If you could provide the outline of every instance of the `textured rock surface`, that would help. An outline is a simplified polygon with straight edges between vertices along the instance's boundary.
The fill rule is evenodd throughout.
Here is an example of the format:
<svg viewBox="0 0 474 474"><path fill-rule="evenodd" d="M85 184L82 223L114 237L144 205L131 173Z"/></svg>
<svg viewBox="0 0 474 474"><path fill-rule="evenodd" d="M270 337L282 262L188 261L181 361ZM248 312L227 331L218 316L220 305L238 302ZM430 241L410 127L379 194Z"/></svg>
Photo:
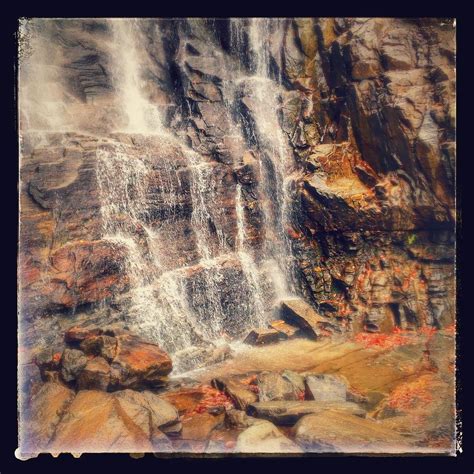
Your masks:
<svg viewBox="0 0 474 474"><path fill-rule="evenodd" d="M425 382L448 394L452 383L453 335L436 335L423 347L406 342L408 330L429 335L432 328L449 331L455 321L455 29L448 19L342 18L132 20L127 27L106 19L27 21L27 52L20 62L20 209L19 290L21 367L26 371L38 368L43 381L63 381L82 389L73 402L78 418L63 416L51 446L47 440L71 394L66 387L48 384L53 410L43 409L46 430L33 428L32 449L72 445L77 450L102 449L170 448L166 434L146 428L147 407L97 390L160 387L173 366L181 371L225 361L230 352L214 347L215 340L242 339L254 328L253 340L293 338L303 332L312 339L341 334L365 345L358 353L331 346L328 357L319 359L319 352L295 355L283 366L278 352L270 369L301 391L302 376L282 372L285 368L346 375L363 393L348 391L346 397L373 408L405 378L444 373ZM242 410L258 400L258 387L226 374L214 383ZM324 413L316 416L337 429L362 430L358 449L366 450L365 439L386 435L354 417ZM420 406L398 407L391 398L378 407L380 419L394 431L411 416L426 416ZM336 432L322 429L307 416L299 435L303 445L345 450L345 445L326 441ZM294 449L268 424L240 440L239 449L248 450L254 439L266 438L263 449ZM439 416L429 415L428 432L442 440L451 433L444 405ZM160 346L139 343L128 334L93 330L111 325L130 329ZM20 385L29 404L33 398L37 374L27 375ZM294 302L277 312L274 304L290 295ZM235 444L216 429L214 442ZM162 429L179 432L178 420ZM85 408L96 400L97 416ZM406 381L405 391L422 390ZM259 362L247 359L247 372ZM396 347L388 356L385 344ZM138 419L129 421L127 409Z"/></svg>
<svg viewBox="0 0 474 474"><path fill-rule="evenodd" d="M450 325L454 317L453 265L455 120L454 31L451 23L439 20L367 19L305 19L275 21L270 34L269 58L284 85L280 125L297 159L292 198L296 219L289 236L297 264L298 288L311 304L346 328L388 331L394 326L409 327ZM180 148L167 141L105 131L122 127L116 87L110 73L114 57L110 49L111 25L104 20L64 21L40 21L44 36L61 51L60 84L70 93L65 103L69 110L56 110L64 128L83 130L40 134L32 130L45 126L45 117L22 116L21 222L20 285L22 289L22 314L29 319L117 299L130 285L125 262L129 247L102 239L103 221L96 154L118 150L136 160L143 150L151 150L151 162L160 154L169 158L178 177L175 202L170 203L172 188L158 186L166 181L163 166L155 165L155 174L147 177L148 203L143 212L149 222L163 225L163 238L178 248L170 257L187 265L196 265L196 240L190 231L192 206L189 163ZM192 148L208 158L215 188L206 198L218 200L221 211L210 217L233 249L236 244L235 185L241 183L247 242L258 249L263 239L263 206L258 194L260 150L245 133L227 135L224 130L235 127L226 108L224 87L233 71L252 66L252 53L244 49L237 56L232 45L235 22L203 20L164 20L157 29L155 20L144 20L138 31L146 32L149 40L141 58L146 74L158 78L146 84L150 101L166 108L170 130L189 142ZM256 105L241 89L241 111L247 125L255 121ZM235 308L222 287L220 306L229 318ZM168 232L166 219L171 211L182 236ZM238 23L245 38L250 21ZM240 281L243 275L228 275L226 282ZM117 306L111 306L105 317L113 319ZM190 304L200 308L199 292ZM48 72L46 78L51 86L57 78ZM213 230L208 236L217 244L218 236ZM104 136L91 136L90 130L98 131ZM24 94L34 94L27 83ZM129 172L116 165L117 173Z"/></svg>
<svg viewBox="0 0 474 474"><path fill-rule="evenodd" d="M237 439L237 443L235 448L235 452L248 453L303 453L302 449L296 444L281 433L276 426L269 422L261 420L254 424L242 432Z"/></svg>

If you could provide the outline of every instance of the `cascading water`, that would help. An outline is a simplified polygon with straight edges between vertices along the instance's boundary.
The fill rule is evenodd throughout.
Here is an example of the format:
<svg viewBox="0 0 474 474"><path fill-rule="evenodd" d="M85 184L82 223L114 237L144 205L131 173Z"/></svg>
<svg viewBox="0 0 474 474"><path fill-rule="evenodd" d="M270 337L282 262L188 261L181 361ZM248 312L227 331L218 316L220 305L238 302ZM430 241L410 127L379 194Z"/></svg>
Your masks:
<svg viewBox="0 0 474 474"><path fill-rule="evenodd" d="M283 34L284 22L279 20L231 19L231 53L224 63L229 72L220 83L225 127L224 139L240 145L241 150L250 149L257 163L258 177L255 190L250 191L233 177L235 170L244 165L243 153L233 153L226 163L190 144L176 124L185 121L185 113L174 122L170 121L166 100L158 100L150 92L150 80L162 84L156 77L156 67L172 70L157 48L150 50L151 25L156 29L167 28L166 20L105 19L107 68L104 76L110 84L103 107L95 95L88 96L86 105L73 103L77 110L84 111L82 119L95 110L109 117L92 132L95 120L76 122L61 118L73 131L101 138L96 150L96 167L102 218L102 239L126 248L128 256L124 265L130 281L126 310L127 324L136 332L157 342L172 355L176 374L194 365L188 361L190 348L218 345L229 338L240 338L253 327L265 327L278 300L291 294L291 253L286 234L291 218L291 201L287 182L293 167L292 154L280 126L278 115L282 85L274 75L268 34ZM262 211L262 245L256 245L249 229L255 224L250 216L249 193L254 194ZM241 105L243 95L252 103L252 123L243 123ZM180 94L180 82L170 73L170 103ZM51 91L62 91L62 82L51 80ZM87 55L86 74L88 83L93 59ZM174 68L189 68L187 62L174 59ZM163 42L166 33L154 35L154 40ZM195 114L193 108L186 102L187 114ZM170 51L169 45L162 44L160 51ZM47 130L54 130L54 124L48 123ZM48 79L52 69L47 67Z"/></svg>

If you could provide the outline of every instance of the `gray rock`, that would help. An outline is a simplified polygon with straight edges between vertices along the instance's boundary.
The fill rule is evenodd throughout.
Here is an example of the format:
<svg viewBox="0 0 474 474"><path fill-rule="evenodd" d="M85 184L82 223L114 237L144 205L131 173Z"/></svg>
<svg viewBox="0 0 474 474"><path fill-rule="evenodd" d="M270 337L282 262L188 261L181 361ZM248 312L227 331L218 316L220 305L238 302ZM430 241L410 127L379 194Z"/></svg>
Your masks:
<svg viewBox="0 0 474 474"><path fill-rule="evenodd" d="M292 441L281 433L277 427L268 421L259 421L242 432L237 439L237 443L234 451L244 453L272 453L276 454L287 453L302 453L303 451Z"/></svg>
<svg viewBox="0 0 474 474"><path fill-rule="evenodd" d="M306 394L306 398L310 400L323 401L346 401L347 393L347 384L339 376L324 374L319 374L315 375L309 375L305 377Z"/></svg>
<svg viewBox="0 0 474 474"><path fill-rule="evenodd" d="M88 360L84 353L79 350L66 348L63 352L61 359L61 373L62 377L66 382L70 382L75 380L87 364Z"/></svg>
<svg viewBox="0 0 474 474"><path fill-rule="evenodd" d="M259 394L259 401L286 400L298 400L298 394L292 383L279 374L274 372L262 372L257 377L257 383Z"/></svg>

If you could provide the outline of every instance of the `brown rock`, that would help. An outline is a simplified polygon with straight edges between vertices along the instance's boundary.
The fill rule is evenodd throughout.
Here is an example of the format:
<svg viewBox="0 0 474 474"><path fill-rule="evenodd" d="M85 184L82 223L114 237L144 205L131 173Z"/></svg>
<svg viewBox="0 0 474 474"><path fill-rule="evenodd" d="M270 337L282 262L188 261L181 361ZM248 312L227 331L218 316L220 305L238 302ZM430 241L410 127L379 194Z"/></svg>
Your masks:
<svg viewBox="0 0 474 474"><path fill-rule="evenodd" d="M159 386L163 385L165 376L171 372L172 368L172 362L168 355L156 345L151 343L145 342L135 336L129 335L122 335L117 337L117 349L116 356L111 364L112 370L112 385L117 387L132 388L151 386Z"/></svg>
<svg viewBox="0 0 474 474"><path fill-rule="evenodd" d="M77 381L77 386L79 390L89 389L90 390L101 390L106 391L110 382L110 366L104 358L100 357L96 357L93 359L88 361L86 365L79 375Z"/></svg>
<svg viewBox="0 0 474 474"><path fill-rule="evenodd" d="M408 441L400 435L389 429L379 422L368 418L366 419L342 412L327 410L317 414L304 416L295 426L295 440L308 452L340 452L349 453L353 452L364 453L389 453L404 452L411 450Z"/></svg>
<svg viewBox="0 0 474 474"><path fill-rule="evenodd" d="M149 452L154 450L150 440L150 430L149 413L145 408L135 404L131 407L122 405L113 394L92 390L81 390L71 404L68 410L57 427L54 439L49 448L51 452L72 452L76 453L91 452Z"/></svg>
<svg viewBox="0 0 474 474"><path fill-rule="evenodd" d="M257 395L236 379L224 378L216 378L211 381L211 385L221 391L227 394L235 405L235 407L241 410L245 410L249 404L256 402L258 399Z"/></svg>
<svg viewBox="0 0 474 474"><path fill-rule="evenodd" d="M277 331L282 334L287 338L291 338L296 336L299 332L299 328L289 324L283 320L275 320L270 323L271 328Z"/></svg>
<svg viewBox="0 0 474 474"><path fill-rule="evenodd" d="M247 344L254 345L264 345L274 343L280 341L280 332L274 329L254 329L246 337L243 342Z"/></svg>
<svg viewBox="0 0 474 474"><path fill-rule="evenodd" d="M88 337L97 336L103 333L102 329L95 327L83 327L75 326L68 329L65 333L65 341L68 343L79 343Z"/></svg>
<svg viewBox="0 0 474 474"><path fill-rule="evenodd" d="M87 364L88 360L83 352L75 349L66 348L63 352L61 359L61 375L63 379L67 382L71 382L75 380Z"/></svg>
<svg viewBox="0 0 474 474"><path fill-rule="evenodd" d="M182 427L181 438L188 440L205 440L209 439L211 432L217 427L223 423L224 419L224 414L216 416L207 413L197 414L182 421Z"/></svg>
<svg viewBox="0 0 474 474"><path fill-rule="evenodd" d="M292 383L280 375L274 372L264 372L257 375L257 383L259 395L259 402L277 400L298 400L298 394Z"/></svg>
<svg viewBox="0 0 474 474"><path fill-rule="evenodd" d="M25 421L21 423L20 434L20 448L22 453L37 453L46 451L57 426L66 410L68 406L74 398L74 392L63 385L58 383L49 382L42 385L40 389L32 398L28 409L23 412L25 416Z"/></svg>
<svg viewBox="0 0 474 474"><path fill-rule="evenodd" d="M281 306L281 312L283 317L288 323L297 325L299 327L315 339L323 335L322 330L327 328L330 324L327 319L320 315L307 303L303 300L294 298L282 301Z"/></svg>
<svg viewBox="0 0 474 474"><path fill-rule="evenodd" d="M117 338L105 335L92 335L87 337L80 343L80 348L87 354L98 356L100 355L108 361L111 362L115 357L117 349Z"/></svg>
<svg viewBox="0 0 474 474"><path fill-rule="evenodd" d="M51 302L62 307L71 308L82 304L98 302L112 296L116 292L120 293L128 287L128 277L125 272L124 260L126 255L126 249L118 244L105 241L79 241L66 244L53 252L51 258L51 265L56 271L52 281Z"/></svg>

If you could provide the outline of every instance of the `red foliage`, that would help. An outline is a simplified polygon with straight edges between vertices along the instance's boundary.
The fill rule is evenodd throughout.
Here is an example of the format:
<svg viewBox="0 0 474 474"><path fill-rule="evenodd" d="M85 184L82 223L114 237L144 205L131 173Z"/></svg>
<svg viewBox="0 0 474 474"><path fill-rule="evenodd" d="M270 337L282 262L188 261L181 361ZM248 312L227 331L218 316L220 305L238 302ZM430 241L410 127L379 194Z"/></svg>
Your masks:
<svg viewBox="0 0 474 474"><path fill-rule="evenodd" d="M401 385L392 392L387 403L390 408L404 410L414 408L418 405L425 406L433 401L433 396L426 378L421 378L416 381Z"/></svg>
<svg viewBox="0 0 474 474"><path fill-rule="evenodd" d="M184 418L196 414L201 414L208 411L208 409L218 407L223 407L228 410L234 406L232 401L227 395L212 387L205 384L201 389L204 394L204 396L200 401L194 408L193 410L184 414Z"/></svg>
<svg viewBox="0 0 474 474"><path fill-rule="evenodd" d="M403 331L398 328L394 328L396 329L390 334L384 334L362 333L356 334L355 341L362 344L367 348L371 348L378 347L385 349L391 349L400 346L412 343L413 341L406 332Z"/></svg>

